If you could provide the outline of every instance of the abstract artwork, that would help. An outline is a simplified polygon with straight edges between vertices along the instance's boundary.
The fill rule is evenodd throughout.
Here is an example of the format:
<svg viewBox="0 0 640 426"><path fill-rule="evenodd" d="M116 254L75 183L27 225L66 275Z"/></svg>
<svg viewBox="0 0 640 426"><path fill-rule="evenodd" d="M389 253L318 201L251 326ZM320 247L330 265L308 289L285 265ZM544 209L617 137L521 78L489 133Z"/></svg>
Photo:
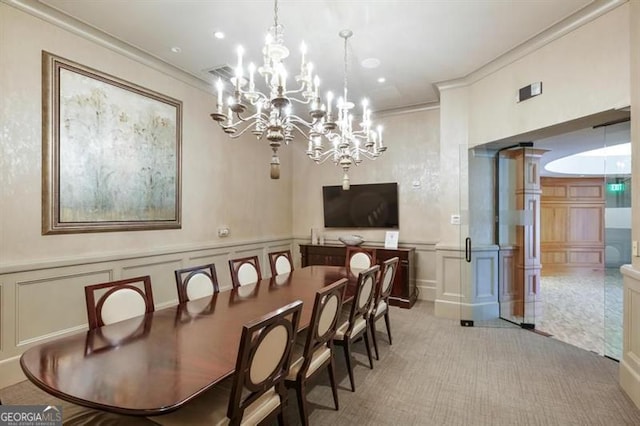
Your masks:
<svg viewBox="0 0 640 426"><path fill-rule="evenodd" d="M181 126L182 102L43 51L43 234L180 228Z"/></svg>

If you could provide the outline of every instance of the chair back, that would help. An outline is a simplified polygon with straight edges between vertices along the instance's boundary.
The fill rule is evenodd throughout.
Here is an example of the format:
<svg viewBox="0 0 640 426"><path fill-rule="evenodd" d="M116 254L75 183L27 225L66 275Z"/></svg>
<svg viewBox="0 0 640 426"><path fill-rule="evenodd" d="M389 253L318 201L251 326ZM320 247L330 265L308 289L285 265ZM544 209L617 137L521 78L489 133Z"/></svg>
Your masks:
<svg viewBox="0 0 640 426"><path fill-rule="evenodd" d="M85 298L88 318L89 328L92 329L134 317L143 315L154 311L154 306L150 275L92 285L85 286Z"/></svg>
<svg viewBox="0 0 640 426"><path fill-rule="evenodd" d="M377 304L381 300L387 300L389 297L392 291L396 273L399 263L399 257L394 257L383 262L381 267L376 294L376 298L375 303Z"/></svg>
<svg viewBox="0 0 640 426"><path fill-rule="evenodd" d="M293 266L291 252L290 250L286 250L277 252L269 253L269 257L270 265L272 276L280 275L290 273L294 269Z"/></svg>
<svg viewBox="0 0 640 426"><path fill-rule="evenodd" d="M380 265L375 265L359 273L357 285L349 316L349 325L347 334L350 334L351 330L355 324L356 320L361 317L366 319L372 303L375 289L377 275L380 269Z"/></svg>
<svg viewBox="0 0 640 426"><path fill-rule="evenodd" d="M302 306L302 302L298 300L251 322L243 326L233 382L227 414L232 424L240 424L245 410L254 403L270 406L275 406L264 401L278 398L280 410L285 405L287 394L284 382L290 366L292 347L296 338ZM271 414L267 411L263 418ZM259 422L263 419L255 419Z"/></svg>
<svg viewBox="0 0 640 426"><path fill-rule="evenodd" d="M229 264L233 287L235 288L246 284L257 283L262 279L259 261L257 256L248 257L229 260Z"/></svg>
<svg viewBox="0 0 640 426"><path fill-rule="evenodd" d="M332 339L338 326L344 294L349 279L343 278L320 290L316 294L311 319L303 352L304 361L300 369L300 373L304 377L313 359L313 354L321 347L327 345L332 345L333 341Z"/></svg>
<svg viewBox="0 0 640 426"><path fill-rule="evenodd" d="M179 303L184 303L188 301L201 298L206 297L219 292L219 286L215 268L215 264L206 264L208 265L197 266L175 270L175 277L177 288Z"/></svg>
<svg viewBox="0 0 640 426"><path fill-rule="evenodd" d="M360 271L367 269L376 264L376 256L375 249L347 246L346 253L346 266L348 274L356 277Z"/></svg>

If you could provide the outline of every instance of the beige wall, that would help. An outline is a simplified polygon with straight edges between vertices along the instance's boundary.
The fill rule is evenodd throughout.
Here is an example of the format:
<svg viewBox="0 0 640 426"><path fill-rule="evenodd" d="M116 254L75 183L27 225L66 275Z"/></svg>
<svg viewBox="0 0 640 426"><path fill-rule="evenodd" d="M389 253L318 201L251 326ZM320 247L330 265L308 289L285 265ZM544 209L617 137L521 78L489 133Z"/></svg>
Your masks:
<svg viewBox="0 0 640 426"><path fill-rule="evenodd" d="M364 160L360 166L351 168L350 174L351 184L398 182L400 245L416 246L416 279L421 298L433 300L435 276L434 246L440 236L438 195L440 183L439 174L439 128L440 112L438 108L377 117L376 121L383 125L386 144L388 148L384 155L374 161ZM342 185L342 169L330 162L318 166L305 157L305 147L298 145L294 153L293 212L293 230L297 242L309 242L311 228L321 228L327 242L340 244L336 239L343 234L358 234L363 236L368 244L380 245L384 243L385 230L349 229L323 229L322 185ZM413 183L418 183L420 187L414 188Z"/></svg>
<svg viewBox="0 0 640 426"><path fill-rule="evenodd" d="M269 276L266 252L291 247L292 221L291 201L292 179L291 149L282 149L282 176L280 180L269 180L270 148L250 137L234 141L227 138L209 116L216 101L206 87L158 63L148 66L148 58L132 58L0 2L0 349L0 388L22 378L18 364L19 355L33 344L86 328L86 317L82 287L88 284L140 275L151 274L156 306L160 308L177 302L173 272L178 267L215 262L222 287L230 286L227 260L232 257L255 254L261 256L264 276ZM183 101L182 172L182 230L122 232L42 236L41 229L41 50L50 52ZM231 236L224 239L217 238L217 228L222 225L230 226Z"/></svg>
<svg viewBox="0 0 640 426"><path fill-rule="evenodd" d="M637 406L640 407L640 258L636 254L632 256L632 265L627 265L622 267L624 278L623 341L623 354L620 364L620 384ZM640 110L640 2L634 0L630 6L631 10L630 19L631 37L631 103L632 113ZM632 115L631 125L632 159L632 170L636 171L632 174L632 184L636 189L640 183L640 154L640 120ZM637 207L640 203L639 193L635 190L632 197L632 241L640 241L640 209Z"/></svg>
<svg viewBox="0 0 640 426"><path fill-rule="evenodd" d="M476 145L520 134L614 108L620 108L629 106L629 5L625 4L552 42L480 80L470 85L469 103L471 112L469 123L469 145ZM543 81L543 95L516 104L517 89L538 81Z"/></svg>
<svg viewBox="0 0 640 426"><path fill-rule="evenodd" d="M42 21L4 4L0 4L2 36L0 48L2 76L0 82L2 121L2 197L0 201L2 237L0 249L0 268L20 263L133 251L144 251L190 244L226 243L261 237L289 237L291 233L291 209L277 207L290 204L292 170L289 150L283 149L282 179L273 181L268 178L270 150L264 142L257 142L251 138L230 141L210 118L215 100L209 93L178 80ZM120 232L83 235L42 236L40 231L41 215L41 50L46 50L183 101L183 228L175 231ZM218 240L216 230L221 224L231 227L231 236L225 240Z"/></svg>

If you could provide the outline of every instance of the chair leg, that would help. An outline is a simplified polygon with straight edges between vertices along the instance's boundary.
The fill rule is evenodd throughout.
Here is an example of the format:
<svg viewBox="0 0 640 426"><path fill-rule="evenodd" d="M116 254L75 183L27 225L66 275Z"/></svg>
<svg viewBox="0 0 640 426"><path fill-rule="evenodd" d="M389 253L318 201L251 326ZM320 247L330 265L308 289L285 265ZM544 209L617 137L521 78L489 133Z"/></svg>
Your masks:
<svg viewBox="0 0 640 426"><path fill-rule="evenodd" d="M392 345L392 340L390 326L389 312L387 307L387 310L384 315L385 321L389 339L389 344Z"/></svg>
<svg viewBox="0 0 640 426"><path fill-rule="evenodd" d="M281 407L281 409L277 417L279 426L287 426L288 424L287 420L286 419L284 407Z"/></svg>
<svg viewBox="0 0 640 426"><path fill-rule="evenodd" d="M296 384L296 392L298 403L300 418L303 426L308 426L309 423L308 418L308 412L306 400L306 389L302 381L298 380Z"/></svg>
<svg viewBox="0 0 640 426"><path fill-rule="evenodd" d="M333 354L332 354L328 368L330 382L331 384L334 401L336 410L339 410L339 406L337 389L337 385L335 375L335 369L334 365Z"/></svg>
<svg viewBox="0 0 640 426"><path fill-rule="evenodd" d="M346 363L350 381L352 391L355 392L355 384L351 359L351 352L350 343L348 339L345 339L343 343L343 347L345 355Z"/></svg>
<svg viewBox="0 0 640 426"><path fill-rule="evenodd" d="M373 344L374 347L376 360L380 360L378 346L377 344L376 331L375 325L376 319L372 316L369 322L370 322L371 331Z"/></svg>
<svg viewBox="0 0 640 426"><path fill-rule="evenodd" d="M370 366L371 369L373 369L373 362L369 336L369 327L365 327L364 336L364 340L366 348Z"/></svg>

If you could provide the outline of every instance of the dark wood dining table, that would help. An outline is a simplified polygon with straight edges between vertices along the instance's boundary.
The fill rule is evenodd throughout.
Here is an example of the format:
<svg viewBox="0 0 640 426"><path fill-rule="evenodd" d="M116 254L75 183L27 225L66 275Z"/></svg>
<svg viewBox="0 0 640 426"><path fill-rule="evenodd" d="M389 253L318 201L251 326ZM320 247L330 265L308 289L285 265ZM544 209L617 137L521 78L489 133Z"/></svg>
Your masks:
<svg viewBox="0 0 640 426"><path fill-rule="evenodd" d="M345 268L332 266L312 266L294 270L289 274L262 280L258 283L223 292L106 326L39 345L24 352L19 363L28 379L43 390L64 400L84 406L121 414L145 416L159 415L175 410L225 378L233 374L243 325L248 322L296 300L304 302L299 328L306 328L309 324L316 290L347 276ZM355 285L351 283L347 287L346 299L353 296Z"/></svg>

